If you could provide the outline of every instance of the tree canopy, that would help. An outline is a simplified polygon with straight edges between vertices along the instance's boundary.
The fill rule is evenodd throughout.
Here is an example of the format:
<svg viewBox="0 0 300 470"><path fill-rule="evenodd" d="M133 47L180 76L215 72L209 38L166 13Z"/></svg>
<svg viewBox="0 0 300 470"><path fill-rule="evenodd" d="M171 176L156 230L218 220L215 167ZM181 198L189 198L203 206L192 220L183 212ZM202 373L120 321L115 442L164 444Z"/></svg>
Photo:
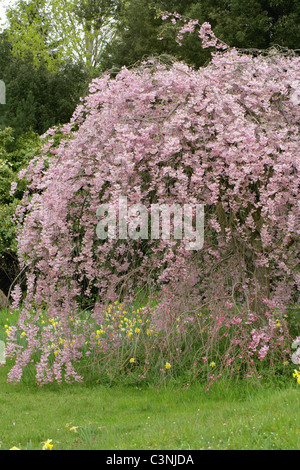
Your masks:
<svg viewBox="0 0 300 470"><path fill-rule="evenodd" d="M209 57L208 53L202 50L191 37L187 37L180 49L174 42L174 28L162 21L158 14L159 10L172 12L176 11L182 15L199 20L199 23L209 22L217 37L229 45L240 48L250 48L265 49L274 45L278 45L292 49L300 49L300 6L298 0L201 0L201 2L192 0L182 2L171 0L137 0L127 2L118 26L118 34L114 40L107 45L103 69L133 64L143 57L165 53L172 55L189 64L198 67L206 63ZM161 42L156 39L161 36L165 37Z"/></svg>
<svg viewBox="0 0 300 470"><path fill-rule="evenodd" d="M103 50L107 42L112 40L121 0L32 0L28 2L24 0L19 0L17 5L8 8L7 15L9 24L8 31L9 40L14 44L14 52L23 58L29 50L32 53L36 64L45 63L49 70L57 70L62 62L67 61L84 63L87 68L92 71L100 64Z"/></svg>
<svg viewBox="0 0 300 470"><path fill-rule="evenodd" d="M3 127L8 126L14 129L16 137L31 130L41 135L50 127L67 122L71 117L79 101L80 97L84 95L88 87L89 76L86 69L80 63L64 62L56 72L50 72L46 64L42 62L37 66L34 60L34 55L28 51L23 57L13 55L13 47L9 40L6 31L0 37L0 61L1 79L6 83L6 104L0 107L0 115Z"/></svg>

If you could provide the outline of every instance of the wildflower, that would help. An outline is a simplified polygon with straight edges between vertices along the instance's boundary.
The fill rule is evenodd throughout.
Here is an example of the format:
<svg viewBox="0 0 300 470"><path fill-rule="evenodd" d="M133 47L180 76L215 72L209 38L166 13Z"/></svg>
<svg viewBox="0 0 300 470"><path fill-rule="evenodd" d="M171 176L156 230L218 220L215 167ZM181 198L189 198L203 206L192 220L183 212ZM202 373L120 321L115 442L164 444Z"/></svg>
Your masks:
<svg viewBox="0 0 300 470"><path fill-rule="evenodd" d="M171 364L168 362L167 361L165 367L167 370L171 368Z"/></svg>
<svg viewBox="0 0 300 470"><path fill-rule="evenodd" d="M135 362L135 359L133 357L129 359L131 360L128 362L133 363Z"/></svg>
<svg viewBox="0 0 300 470"><path fill-rule="evenodd" d="M15 447L13 447L9 450L20 450L20 449L14 446Z"/></svg>
<svg viewBox="0 0 300 470"><path fill-rule="evenodd" d="M293 349L298 348L296 347L300 346L300 336L298 337L293 341L292 346ZM5 328L7 327L5 324Z"/></svg>
<svg viewBox="0 0 300 470"><path fill-rule="evenodd" d="M77 432L78 426L74 426L69 429L71 431Z"/></svg>
<svg viewBox="0 0 300 470"><path fill-rule="evenodd" d="M292 354L291 359L294 364L300 364L300 348L299 348Z"/></svg>
<svg viewBox="0 0 300 470"><path fill-rule="evenodd" d="M211 362L210 365L212 368L215 367L216 364L213 362Z"/></svg>
<svg viewBox="0 0 300 470"><path fill-rule="evenodd" d="M41 443L45 445L43 446L42 450L52 450L53 446L53 444L51 444L52 440L50 439L49 439L46 441Z"/></svg>

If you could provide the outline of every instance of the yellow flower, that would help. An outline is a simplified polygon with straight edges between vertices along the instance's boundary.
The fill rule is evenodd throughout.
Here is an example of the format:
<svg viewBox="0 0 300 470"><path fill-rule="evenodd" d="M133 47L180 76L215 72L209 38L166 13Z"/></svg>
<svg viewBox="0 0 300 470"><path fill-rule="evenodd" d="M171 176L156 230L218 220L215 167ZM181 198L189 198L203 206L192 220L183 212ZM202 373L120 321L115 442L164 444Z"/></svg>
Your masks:
<svg viewBox="0 0 300 470"><path fill-rule="evenodd" d="M41 443L45 445L43 446L42 450L52 450L53 446L53 444L51 444L52 440L50 439L49 439L46 441Z"/></svg>
<svg viewBox="0 0 300 470"><path fill-rule="evenodd" d="M15 447L13 447L9 450L20 450L20 449L14 446Z"/></svg>
<svg viewBox="0 0 300 470"><path fill-rule="evenodd" d="M69 429L71 431L77 432L78 426L74 426Z"/></svg>
<svg viewBox="0 0 300 470"><path fill-rule="evenodd" d="M168 362L167 361L165 367L167 370L171 368L171 364Z"/></svg>
<svg viewBox="0 0 300 470"><path fill-rule="evenodd" d="M135 362L135 359L133 357L129 359L131 360L128 362L133 363Z"/></svg>
<svg viewBox="0 0 300 470"><path fill-rule="evenodd" d="M213 362L211 362L210 366L213 367L215 367L216 364Z"/></svg>

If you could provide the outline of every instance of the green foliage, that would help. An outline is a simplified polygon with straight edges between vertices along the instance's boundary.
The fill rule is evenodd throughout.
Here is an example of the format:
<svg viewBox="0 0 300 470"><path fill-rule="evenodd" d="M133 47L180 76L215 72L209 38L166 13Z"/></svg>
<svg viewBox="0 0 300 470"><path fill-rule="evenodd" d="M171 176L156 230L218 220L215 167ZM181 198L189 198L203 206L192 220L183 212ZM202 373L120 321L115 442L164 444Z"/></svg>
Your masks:
<svg viewBox="0 0 300 470"><path fill-rule="evenodd" d="M13 46L13 50L15 55L25 58L28 51L33 54L35 66L45 63L47 67L51 72L59 70L61 64L68 60L74 63L84 63L90 72L98 65L101 60L103 46L112 39L115 29L116 22L123 0L36 0L19 0L18 3L8 8L7 15L9 24L8 35Z"/></svg>
<svg viewBox="0 0 300 470"><path fill-rule="evenodd" d="M26 187L26 182L23 180L18 181L18 188L14 194L10 196L11 184L17 180L17 175L20 169L24 167L39 151L40 147L40 139L38 135L32 132L26 134L21 136L17 139L14 138L14 132L12 128L6 128L0 132L0 289L7 291L17 274L19 269L16 250L17 250L16 241L15 224L13 218L16 208Z"/></svg>
<svg viewBox="0 0 300 470"><path fill-rule="evenodd" d="M2 127L6 126L13 127L15 138L31 130L41 135L50 127L69 121L80 98L85 94L88 83L88 72L82 65L65 62L58 71L50 73L45 63L41 63L38 67L35 66L33 54L27 54L26 58L14 57L12 47L7 38L7 34L2 34L0 41L0 61L1 79L6 83L6 104L0 107L0 120L2 116Z"/></svg>
<svg viewBox="0 0 300 470"><path fill-rule="evenodd" d="M195 35L187 35L180 48L175 42L175 33L176 29L169 21L162 21L158 14L159 10L173 12L175 11L189 18L198 19L200 23L209 22L217 37L231 46L242 48L251 48L264 49L276 44L292 49L300 49L300 3L296 0L201 0L201 2L193 0L182 2L174 0L135 0L126 2L119 28L117 38L108 45L102 65L103 69L133 64L144 57L166 53L197 67L201 66L206 63L209 57L208 52L201 49L200 42ZM161 36L165 37L161 42L157 39Z"/></svg>
<svg viewBox="0 0 300 470"><path fill-rule="evenodd" d="M300 308L299 303L296 304L290 307L288 317L288 324L290 333L293 338L300 336Z"/></svg>
<svg viewBox="0 0 300 470"><path fill-rule="evenodd" d="M129 66L135 63L145 57L167 53L183 59L183 55L179 49L175 41L176 35L173 26L163 24L159 14L160 9L173 11L174 8L181 13L183 13L183 7L179 5L180 2L168 1L136 0L126 2L118 28L118 34L115 40L108 45L104 54L102 62L102 69L118 68L124 65ZM165 39L159 42L158 37L163 26ZM183 2L187 5L192 2Z"/></svg>
<svg viewBox="0 0 300 470"><path fill-rule="evenodd" d="M294 0L217 0L213 1L207 0L194 3L187 13L190 16L198 18L210 22L217 37L232 46L243 48L253 48L264 49L276 44L293 49L299 48L300 42L300 34L299 30L300 12L299 2Z"/></svg>

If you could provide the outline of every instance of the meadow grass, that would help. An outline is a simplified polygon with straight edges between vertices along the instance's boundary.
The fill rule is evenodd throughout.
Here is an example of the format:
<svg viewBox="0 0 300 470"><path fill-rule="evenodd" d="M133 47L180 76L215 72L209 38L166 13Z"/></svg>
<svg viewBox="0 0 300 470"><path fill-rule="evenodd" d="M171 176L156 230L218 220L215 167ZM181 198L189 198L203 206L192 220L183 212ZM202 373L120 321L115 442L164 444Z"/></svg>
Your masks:
<svg viewBox="0 0 300 470"><path fill-rule="evenodd" d="M0 366L0 440L1 450L10 449L15 446L23 450L40 450L46 440L52 439L53 450L224 450L298 450L300 446L300 386L292 379L285 378L275 382L269 381L256 386L244 380L234 383L216 382L208 392L204 383L165 383L160 386L132 384L127 386L121 383L113 386L92 383L71 385L64 384L60 386L53 384L38 388L29 376L17 386L7 383L8 364Z"/></svg>

